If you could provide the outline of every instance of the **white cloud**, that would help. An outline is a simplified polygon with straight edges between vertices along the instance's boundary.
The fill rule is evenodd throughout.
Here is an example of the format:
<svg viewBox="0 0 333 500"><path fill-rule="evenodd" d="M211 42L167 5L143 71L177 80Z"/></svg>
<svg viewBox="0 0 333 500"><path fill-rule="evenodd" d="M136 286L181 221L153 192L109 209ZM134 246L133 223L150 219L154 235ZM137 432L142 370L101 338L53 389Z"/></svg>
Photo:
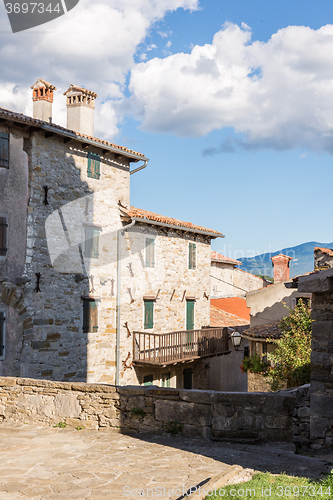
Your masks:
<svg viewBox="0 0 333 500"><path fill-rule="evenodd" d="M106 115L113 105L104 102L109 98L118 99L123 96L126 76L134 66L134 56L138 47L144 40L153 23L163 18L167 12L180 8L193 10L197 8L198 0L121 0L95 0L80 0L79 4L66 15L35 29L13 34L9 32L10 28L3 2L0 6L0 52L1 62L0 85L0 106L31 114L32 108L30 93L30 86L40 77L54 84L58 89L55 95L54 112L54 121L65 126L65 98L61 95L68 87L70 83L81 85L98 93L96 115L97 132L101 136L108 134L99 119ZM109 119L115 120L108 128L114 134L117 130L117 118L112 111Z"/></svg>
<svg viewBox="0 0 333 500"><path fill-rule="evenodd" d="M331 55L333 51L333 26L328 25L316 30L305 27L290 26L280 30L267 42L251 42L251 32L244 23L241 27L228 23L214 36L212 44L193 47L190 54L178 53L162 59L158 58L137 65L132 71L130 84L131 102L141 120L143 129L171 133L181 136L202 136L216 129L233 126L239 137L232 136L216 149L206 150L207 155L239 148L251 149L262 148L286 149L302 147L333 152L333 61Z"/></svg>

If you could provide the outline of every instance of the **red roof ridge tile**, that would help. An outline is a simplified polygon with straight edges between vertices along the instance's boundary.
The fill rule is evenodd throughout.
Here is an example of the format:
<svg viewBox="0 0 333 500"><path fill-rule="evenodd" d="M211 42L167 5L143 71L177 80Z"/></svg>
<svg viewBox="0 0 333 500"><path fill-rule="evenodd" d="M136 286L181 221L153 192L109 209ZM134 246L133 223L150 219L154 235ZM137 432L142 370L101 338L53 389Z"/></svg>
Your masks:
<svg viewBox="0 0 333 500"><path fill-rule="evenodd" d="M211 251L211 260L213 261L227 263L238 265L242 265L243 264L242 262L223 255L215 251Z"/></svg>

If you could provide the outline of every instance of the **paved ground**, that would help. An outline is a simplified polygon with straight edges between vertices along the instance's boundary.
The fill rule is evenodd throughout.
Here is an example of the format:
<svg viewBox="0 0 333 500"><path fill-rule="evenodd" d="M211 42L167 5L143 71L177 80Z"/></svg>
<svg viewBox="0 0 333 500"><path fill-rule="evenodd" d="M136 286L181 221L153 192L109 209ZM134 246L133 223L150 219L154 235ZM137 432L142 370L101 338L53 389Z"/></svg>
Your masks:
<svg viewBox="0 0 333 500"><path fill-rule="evenodd" d="M316 477L332 468L328 460L295 455L287 445L281 447L264 445L260 446L239 445L169 436L150 438L128 436L108 431L100 431L65 429L20 425L0 424L0 453L1 459L0 500L68 500L72 499L107 500L121 500L145 497L150 498L178 499L183 498L183 492L201 483L212 484L218 475L226 475L225 480L233 478L243 467L276 473L285 471L289 474ZM198 499L198 495L193 495L189 498ZM139 496L139 488L144 495Z"/></svg>

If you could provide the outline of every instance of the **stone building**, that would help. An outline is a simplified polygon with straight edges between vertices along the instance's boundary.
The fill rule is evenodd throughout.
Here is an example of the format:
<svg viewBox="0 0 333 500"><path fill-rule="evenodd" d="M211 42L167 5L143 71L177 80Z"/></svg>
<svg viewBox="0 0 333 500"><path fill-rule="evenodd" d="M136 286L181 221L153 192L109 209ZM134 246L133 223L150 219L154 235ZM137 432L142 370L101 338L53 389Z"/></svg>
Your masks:
<svg viewBox="0 0 333 500"><path fill-rule="evenodd" d="M212 250L211 255L211 298L228 297L245 297L245 293L265 287L269 282L257 276L242 270L235 266L242 265L242 262L220 254Z"/></svg>
<svg viewBox="0 0 333 500"><path fill-rule="evenodd" d="M209 354L214 339L214 352L225 351L225 339L220 331L198 330L210 324L210 240L223 235L219 232L145 211L130 206L130 176L147 165L148 159L141 153L93 137L94 92L73 85L65 92L67 103L67 129L52 123L52 105L55 87L41 79L33 85L33 118L0 108L0 374L58 380L98 382L123 384L154 383L160 385L206 387L204 356ZM131 163L142 162L139 167L132 169Z"/></svg>

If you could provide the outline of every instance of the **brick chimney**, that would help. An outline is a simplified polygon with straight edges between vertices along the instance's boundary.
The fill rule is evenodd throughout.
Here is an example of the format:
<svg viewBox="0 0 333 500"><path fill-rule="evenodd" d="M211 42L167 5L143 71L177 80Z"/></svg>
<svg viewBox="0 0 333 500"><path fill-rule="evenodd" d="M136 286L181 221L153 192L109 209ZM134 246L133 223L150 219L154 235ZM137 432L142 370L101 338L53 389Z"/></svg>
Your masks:
<svg viewBox="0 0 333 500"><path fill-rule="evenodd" d="M34 85L30 88L33 90L32 100L33 98L33 118L49 122L52 122L52 111L53 95L53 91L56 90L56 87L42 79L38 79Z"/></svg>
<svg viewBox="0 0 333 500"><path fill-rule="evenodd" d="M289 270L290 260L292 260L292 257L287 256L280 253L281 254L271 257L273 268L274 266L274 283L278 283L280 282L287 281L289 278Z"/></svg>
<svg viewBox="0 0 333 500"><path fill-rule="evenodd" d="M67 100L67 128L83 135L94 136L94 114L96 93L78 86L71 84L69 88L65 93Z"/></svg>

